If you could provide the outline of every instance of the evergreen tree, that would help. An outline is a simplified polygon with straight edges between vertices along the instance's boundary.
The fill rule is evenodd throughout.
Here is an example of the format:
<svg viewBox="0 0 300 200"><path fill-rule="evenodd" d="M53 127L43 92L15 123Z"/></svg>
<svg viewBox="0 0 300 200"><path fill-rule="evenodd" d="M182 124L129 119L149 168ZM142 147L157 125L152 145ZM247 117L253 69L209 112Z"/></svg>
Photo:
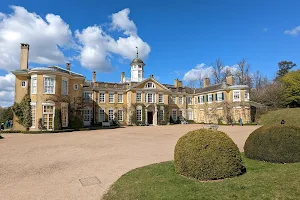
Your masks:
<svg viewBox="0 0 300 200"><path fill-rule="evenodd" d="M282 61L278 63L279 71L278 69L276 78L277 80L285 76L289 71L290 70L294 67L297 66L296 64L291 61Z"/></svg>

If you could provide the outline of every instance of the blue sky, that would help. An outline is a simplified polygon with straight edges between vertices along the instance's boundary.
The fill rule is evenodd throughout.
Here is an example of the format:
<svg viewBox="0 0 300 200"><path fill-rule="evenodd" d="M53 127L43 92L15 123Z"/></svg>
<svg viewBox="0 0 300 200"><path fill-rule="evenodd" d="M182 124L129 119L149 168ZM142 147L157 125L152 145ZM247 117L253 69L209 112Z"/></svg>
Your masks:
<svg viewBox="0 0 300 200"><path fill-rule="evenodd" d="M55 45L47 52L42 52L38 50L34 53L33 47L37 49L41 47L38 43L43 41L38 39L34 40L39 35L25 34L21 38L25 41L29 37L28 41L34 41L30 51L37 55L31 55L34 60L29 66L53 64L64 66L64 61L69 60L72 64L72 70L84 74L89 80L93 69L97 71L97 81L103 81L118 82L122 71L128 76L130 72L129 64L134 55L135 45L141 45L141 55L146 63L145 70L145 77L154 74L162 83L172 83L175 78L183 79L184 75L202 62L208 66L219 57L225 65L233 66L244 57L251 66L252 71L259 70L271 78L275 75L277 68L277 63L282 60L287 60L299 63L300 38L298 34L300 23L300 14L298 10L300 2L287 0L283 1L275 1L267 0L262 2L257 0L247 1L228 0L196 1L124 1L120 0L100 1L87 0L83 1L39 1L1 0L0 5L0 12L8 17L14 14L14 10L9 6L13 5L23 7L29 13L35 13L44 20L47 14L53 14L59 16L72 33L65 33L64 42L49 37L44 45L55 43L62 46L60 49L63 57L53 56ZM91 35L85 35L83 31L89 27L95 28L88 33L98 34L100 29L108 42L98 38L91 40ZM7 57L11 54L18 59L19 46L9 44L10 40L5 43L9 49ZM86 45L91 42L96 43L101 40L96 49L97 56L91 57L87 55L93 47ZM10 66L2 67L0 69L0 76L4 77L10 71ZM113 22L112 15L124 11L122 16L117 15L124 20ZM14 26L2 27L0 14L0 32L5 28L11 28ZM70 48L70 43L66 41L71 38L75 47ZM119 37L124 38L125 44L118 43ZM12 62L11 69L18 67L16 62ZM48 55L54 58L50 61L45 61ZM39 58L37 52L41 52L43 59ZM78 32L80 37L76 37L76 29ZM87 48L84 55L82 48ZM131 12L125 13L124 8ZM293 32L284 32L295 29ZM132 36L131 40L125 39Z"/></svg>

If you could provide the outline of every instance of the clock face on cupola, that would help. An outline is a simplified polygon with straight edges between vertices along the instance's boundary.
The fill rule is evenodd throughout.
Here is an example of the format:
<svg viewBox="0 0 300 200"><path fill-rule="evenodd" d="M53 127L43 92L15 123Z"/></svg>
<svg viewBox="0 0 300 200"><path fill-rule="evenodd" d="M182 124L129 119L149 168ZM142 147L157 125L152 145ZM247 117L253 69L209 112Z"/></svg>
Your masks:
<svg viewBox="0 0 300 200"><path fill-rule="evenodd" d="M143 81L144 77L144 67L145 65L142 59L138 58L138 49L136 46L137 49L137 53L136 58L134 58L130 65L131 67L131 81L134 82L139 82Z"/></svg>

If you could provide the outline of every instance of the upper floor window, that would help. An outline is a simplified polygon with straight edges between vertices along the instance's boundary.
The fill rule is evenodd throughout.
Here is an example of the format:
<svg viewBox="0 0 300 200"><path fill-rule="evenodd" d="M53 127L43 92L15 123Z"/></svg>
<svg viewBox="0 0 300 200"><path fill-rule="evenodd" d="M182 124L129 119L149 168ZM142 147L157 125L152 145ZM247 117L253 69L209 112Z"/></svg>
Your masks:
<svg viewBox="0 0 300 200"><path fill-rule="evenodd" d="M164 102L163 95L164 94L159 94L159 103L163 103Z"/></svg>
<svg viewBox="0 0 300 200"><path fill-rule="evenodd" d="M208 98L207 102L210 103L213 101L213 94L208 94Z"/></svg>
<svg viewBox="0 0 300 200"><path fill-rule="evenodd" d="M233 90L233 102L240 101L240 90Z"/></svg>
<svg viewBox="0 0 300 200"><path fill-rule="evenodd" d="M26 86L26 81L21 81L21 87L25 88Z"/></svg>
<svg viewBox="0 0 300 200"><path fill-rule="evenodd" d="M218 102L222 102L224 99L224 93L222 92L218 92L216 95L216 99Z"/></svg>
<svg viewBox="0 0 300 200"><path fill-rule="evenodd" d="M123 103L123 94L119 93L121 94L118 94L118 103Z"/></svg>
<svg viewBox="0 0 300 200"><path fill-rule="evenodd" d="M114 93L109 93L109 103L114 103Z"/></svg>
<svg viewBox="0 0 300 200"><path fill-rule="evenodd" d="M201 95L199 97L199 103L202 104L204 103L204 97L205 96Z"/></svg>
<svg viewBox="0 0 300 200"><path fill-rule="evenodd" d="M100 92L99 95L99 101L100 103L104 103L105 101L105 93L104 92Z"/></svg>
<svg viewBox="0 0 300 200"><path fill-rule="evenodd" d="M245 89L245 98L244 96L245 100L245 101L249 101L250 100L249 91L246 91Z"/></svg>
<svg viewBox="0 0 300 200"><path fill-rule="evenodd" d="M155 94L153 93L145 93L145 99L147 103L155 103Z"/></svg>
<svg viewBox="0 0 300 200"><path fill-rule="evenodd" d="M68 79L64 78L62 80L62 95L68 95Z"/></svg>
<svg viewBox="0 0 300 200"><path fill-rule="evenodd" d="M172 96L172 103L175 104L176 104L176 96Z"/></svg>
<svg viewBox="0 0 300 200"><path fill-rule="evenodd" d="M145 88L155 88L155 86L153 82L147 82L145 86Z"/></svg>
<svg viewBox="0 0 300 200"><path fill-rule="evenodd" d="M37 94L37 76L32 76L31 79L31 94Z"/></svg>
<svg viewBox="0 0 300 200"><path fill-rule="evenodd" d="M141 93L139 92L137 93L136 94L136 102L141 102L142 101L141 98Z"/></svg>
<svg viewBox="0 0 300 200"><path fill-rule="evenodd" d="M74 84L74 89L75 91L78 90L78 86L79 88L78 84Z"/></svg>
<svg viewBox="0 0 300 200"><path fill-rule="evenodd" d="M192 99L192 97L186 97L186 100L188 105L192 105L193 104Z"/></svg>
<svg viewBox="0 0 300 200"><path fill-rule="evenodd" d="M180 104L182 105L183 103L183 97L178 97L179 103Z"/></svg>
<svg viewBox="0 0 300 200"><path fill-rule="evenodd" d="M47 94L55 94L55 77L51 76L44 76L44 93Z"/></svg>
<svg viewBox="0 0 300 200"><path fill-rule="evenodd" d="M83 92L83 100L84 102L88 102L92 101L92 92Z"/></svg>

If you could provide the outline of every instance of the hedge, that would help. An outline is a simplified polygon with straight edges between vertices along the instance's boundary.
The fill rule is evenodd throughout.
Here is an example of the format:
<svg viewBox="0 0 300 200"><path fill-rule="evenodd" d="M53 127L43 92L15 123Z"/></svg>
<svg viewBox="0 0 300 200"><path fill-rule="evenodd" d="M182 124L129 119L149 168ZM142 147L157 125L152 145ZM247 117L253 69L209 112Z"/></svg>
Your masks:
<svg viewBox="0 0 300 200"><path fill-rule="evenodd" d="M300 127L288 125L270 125L268 126L264 126L257 129L253 132L250 135L247 139L244 148L245 154L247 158L258 160L276 163L289 163L300 162Z"/></svg>
<svg viewBox="0 0 300 200"><path fill-rule="evenodd" d="M201 180L209 180L222 179L232 177L243 174L246 170L242 162L241 156L239 150L237 146L232 140L229 136L222 132L218 131L203 129L198 129L200 130L191 131L186 134L179 139L175 147L174 157L174 161L175 171L180 174L187 177L195 178Z"/></svg>

